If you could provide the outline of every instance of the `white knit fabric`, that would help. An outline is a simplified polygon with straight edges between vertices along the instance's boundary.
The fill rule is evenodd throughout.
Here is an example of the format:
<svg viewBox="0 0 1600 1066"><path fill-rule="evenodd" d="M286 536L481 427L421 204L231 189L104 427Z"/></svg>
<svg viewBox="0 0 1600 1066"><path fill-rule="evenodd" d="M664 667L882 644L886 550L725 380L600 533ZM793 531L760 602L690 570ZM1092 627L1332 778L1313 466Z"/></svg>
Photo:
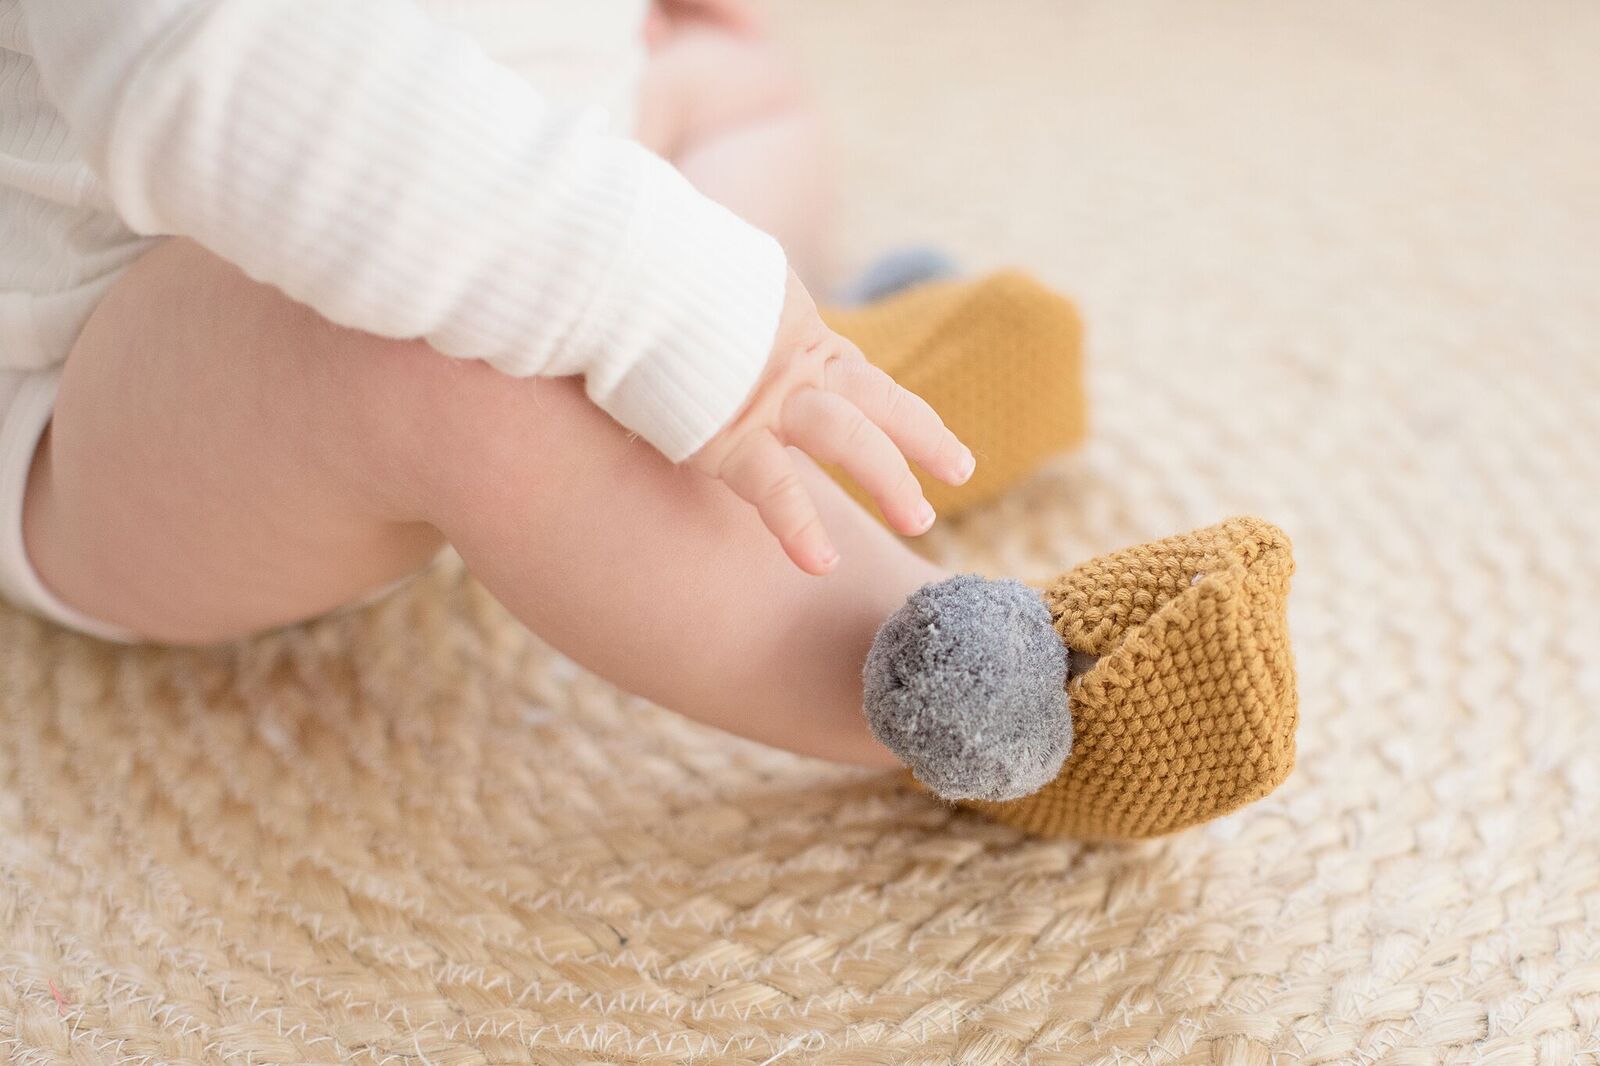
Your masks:
<svg viewBox="0 0 1600 1066"><path fill-rule="evenodd" d="M606 128L604 112L554 102L626 97L638 65L644 0L102 0L0 0L0 372L42 371L59 363L100 296L155 235L186 235L340 324L385 336L425 339L447 355L479 358L512 375L583 375L594 401L676 462L692 453L736 412L765 362L781 304L787 266L776 242L693 190L669 164Z"/></svg>

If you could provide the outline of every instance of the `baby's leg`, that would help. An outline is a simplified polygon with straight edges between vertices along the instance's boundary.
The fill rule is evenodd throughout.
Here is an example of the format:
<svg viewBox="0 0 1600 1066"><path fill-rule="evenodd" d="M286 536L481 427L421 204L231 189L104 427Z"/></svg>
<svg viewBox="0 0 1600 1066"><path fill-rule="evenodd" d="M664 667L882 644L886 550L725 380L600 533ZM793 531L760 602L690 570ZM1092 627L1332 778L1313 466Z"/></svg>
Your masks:
<svg viewBox="0 0 1600 1066"><path fill-rule="evenodd" d="M168 240L121 279L86 328L66 366L54 422L32 472L26 506L26 543L42 578L68 605L165 642L211 642L316 614L415 570L448 537L477 576L529 627L572 657L621 686L705 722L788 749L870 765L895 764L863 724L861 668L877 628L918 586L946 575L904 547L814 469L812 486L842 555L838 571L821 579L797 571L749 508L719 485L669 463L590 404L574 379L511 379L481 364L449 360L426 346L342 330L186 241Z"/></svg>
<svg viewBox="0 0 1600 1066"><path fill-rule="evenodd" d="M642 81L636 134L641 142L673 162L701 191L779 239L803 280L814 286L826 267L826 239L831 196L823 125L792 68L772 44L707 24L677 29L652 53Z"/></svg>

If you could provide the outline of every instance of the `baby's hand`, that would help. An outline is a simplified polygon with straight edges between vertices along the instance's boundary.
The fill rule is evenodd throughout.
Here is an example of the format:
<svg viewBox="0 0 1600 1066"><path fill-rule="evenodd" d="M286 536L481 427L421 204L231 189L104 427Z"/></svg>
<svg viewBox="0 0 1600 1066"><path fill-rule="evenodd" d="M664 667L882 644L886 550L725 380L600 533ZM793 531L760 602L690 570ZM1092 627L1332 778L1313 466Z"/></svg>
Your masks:
<svg viewBox="0 0 1600 1066"><path fill-rule="evenodd" d="M810 574L824 575L837 564L837 555L795 461L785 446L795 446L818 460L839 465L875 499L893 529L910 536L930 529L935 516L907 462L907 456L944 482L960 485L971 476L975 463L972 453L943 423L930 406L865 360L857 347L825 326L803 284L791 271L776 340L766 368L749 401L735 419L687 461L695 469L721 481L754 506L796 565Z"/></svg>

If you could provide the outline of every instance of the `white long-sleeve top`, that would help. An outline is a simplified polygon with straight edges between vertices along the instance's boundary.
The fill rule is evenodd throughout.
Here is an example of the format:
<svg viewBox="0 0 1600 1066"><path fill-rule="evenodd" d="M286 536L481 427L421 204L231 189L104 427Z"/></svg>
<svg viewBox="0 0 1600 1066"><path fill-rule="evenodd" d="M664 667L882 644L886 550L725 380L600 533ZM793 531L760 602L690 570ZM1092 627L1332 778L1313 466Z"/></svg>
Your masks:
<svg viewBox="0 0 1600 1066"><path fill-rule="evenodd" d="M155 235L185 235L341 325L395 338L422 338L447 355L482 359L510 375L583 375L593 401L675 461L690 455L737 411L760 372L774 335L786 278L785 256L773 240L698 193L668 163L606 128L604 112L559 104L499 55L538 50L610 18L625 50L635 46L645 0L0 0L0 370L38 369L59 363L102 292ZM460 11L475 4L481 34Z"/></svg>

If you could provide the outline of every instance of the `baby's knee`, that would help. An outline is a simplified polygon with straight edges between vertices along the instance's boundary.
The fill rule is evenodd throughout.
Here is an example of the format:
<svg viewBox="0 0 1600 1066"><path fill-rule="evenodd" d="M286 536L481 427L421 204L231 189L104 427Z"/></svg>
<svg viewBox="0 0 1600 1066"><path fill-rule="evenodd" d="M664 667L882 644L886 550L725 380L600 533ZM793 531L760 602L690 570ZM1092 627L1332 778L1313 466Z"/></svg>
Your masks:
<svg viewBox="0 0 1600 1066"><path fill-rule="evenodd" d="M652 53L641 85L637 135L642 144L669 158L704 139L726 133L745 125L797 114L810 114L813 109L805 81L795 63L778 47L767 40L708 26L679 31Z"/></svg>

